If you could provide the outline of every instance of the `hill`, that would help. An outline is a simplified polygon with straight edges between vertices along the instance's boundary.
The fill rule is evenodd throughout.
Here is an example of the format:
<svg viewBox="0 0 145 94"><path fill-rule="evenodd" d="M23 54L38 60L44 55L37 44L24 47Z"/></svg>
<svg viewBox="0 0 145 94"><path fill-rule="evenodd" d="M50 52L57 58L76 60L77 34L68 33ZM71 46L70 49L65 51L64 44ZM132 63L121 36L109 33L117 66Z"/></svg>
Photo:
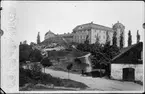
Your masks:
<svg viewBox="0 0 145 94"><path fill-rule="evenodd" d="M57 37L53 37L45 40L40 43L40 45L45 45L45 47L53 45L53 46L53 47L62 46L66 48L67 48L69 44L67 42L65 39L59 36L55 36ZM54 45L52 44L56 44Z"/></svg>

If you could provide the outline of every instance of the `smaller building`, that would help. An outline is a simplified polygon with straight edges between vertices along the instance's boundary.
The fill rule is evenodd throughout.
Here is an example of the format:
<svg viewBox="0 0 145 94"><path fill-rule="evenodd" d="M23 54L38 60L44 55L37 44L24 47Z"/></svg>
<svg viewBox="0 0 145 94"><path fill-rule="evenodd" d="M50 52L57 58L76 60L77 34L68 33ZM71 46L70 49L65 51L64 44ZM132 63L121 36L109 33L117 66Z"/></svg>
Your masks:
<svg viewBox="0 0 145 94"><path fill-rule="evenodd" d="M45 39L44 37L45 40L49 38L55 37L56 35L52 32L49 30L45 35Z"/></svg>
<svg viewBox="0 0 145 94"><path fill-rule="evenodd" d="M122 49L120 54L118 55L112 60L111 65L111 78L120 80L135 81L139 81L143 82L143 44L144 43L140 42L139 43L132 45L128 47Z"/></svg>
<svg viewBox="0 0 145 94"><path fill-rule="evenodd" d="M69 55L73 56L73 63L74 61L72 70L75 70L81 73L83 69L84 74L85 73L90 73L92 70L92 66L90 57L91 53L87 52L83 52L79 50L75 49L72 49L71 53Z"/></svg>

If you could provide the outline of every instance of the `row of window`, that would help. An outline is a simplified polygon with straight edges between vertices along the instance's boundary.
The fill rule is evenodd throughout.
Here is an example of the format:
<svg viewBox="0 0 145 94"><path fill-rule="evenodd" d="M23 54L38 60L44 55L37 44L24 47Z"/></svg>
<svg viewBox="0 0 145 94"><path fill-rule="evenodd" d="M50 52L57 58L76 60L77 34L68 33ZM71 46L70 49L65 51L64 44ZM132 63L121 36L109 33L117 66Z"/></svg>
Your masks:
<svg viewBox="0 0 145 94"><path fill-rule="evenodd" d="M84 43L85 39L80 39L82 40L78 39L74 39L73 41L79 43Z"/></svg>
<svg viewBox="0 0 145 94"><path fill-rule="evenodd" d="M91 30L89 29L87 30L82 30L75 32L78 33L87 33Z"/></svg>
<svg viewBox="0 0 145 94"><path fill-rule="evenodd" d="M74 39L86 39L87 35L81 35L83 36L79 35L81 36L74 36Z"/></svg>

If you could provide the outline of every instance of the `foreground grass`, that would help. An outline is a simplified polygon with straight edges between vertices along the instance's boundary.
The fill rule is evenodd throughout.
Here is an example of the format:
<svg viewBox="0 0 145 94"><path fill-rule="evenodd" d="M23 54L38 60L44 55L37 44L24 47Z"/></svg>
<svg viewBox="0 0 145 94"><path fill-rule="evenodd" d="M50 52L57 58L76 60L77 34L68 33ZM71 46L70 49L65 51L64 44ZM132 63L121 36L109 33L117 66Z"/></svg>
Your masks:
<svg viewBox="0 0 145 94"><path fill-rule="evenodd" d="M19 74L20 78L19 83L20 89L21 91L26 90L26 91L29 90L44 90L42 89L47 90L72 90L68 88L73 88L86 89L88 86L80 82L75 81L67 79L62 79L54 77L53 77L49 74L47 74L39 72L34 72L30 70L26 69L22 69L21 67L20 72L20 76ZM62 88L59 88L60 87Z"/></svg>

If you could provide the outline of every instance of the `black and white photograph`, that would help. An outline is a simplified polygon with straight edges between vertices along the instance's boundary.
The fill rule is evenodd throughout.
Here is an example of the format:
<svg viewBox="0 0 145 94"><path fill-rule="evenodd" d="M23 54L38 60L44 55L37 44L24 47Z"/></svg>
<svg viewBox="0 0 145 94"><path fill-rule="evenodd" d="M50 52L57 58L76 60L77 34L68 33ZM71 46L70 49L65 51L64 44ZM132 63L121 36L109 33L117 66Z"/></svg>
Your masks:
<svg viewBox="0 0 145 94"><path fill-rule="evenodd" d="M127 92L140 93L144 92L144 46L145 16L145 3L142 1L1 1L1 11L0 38L1 74L1 87L2 91L10 93L15 92L33 93L52 92L60 93L61 92L86 93L95 92L93 93L102 92Z"/></svg>

